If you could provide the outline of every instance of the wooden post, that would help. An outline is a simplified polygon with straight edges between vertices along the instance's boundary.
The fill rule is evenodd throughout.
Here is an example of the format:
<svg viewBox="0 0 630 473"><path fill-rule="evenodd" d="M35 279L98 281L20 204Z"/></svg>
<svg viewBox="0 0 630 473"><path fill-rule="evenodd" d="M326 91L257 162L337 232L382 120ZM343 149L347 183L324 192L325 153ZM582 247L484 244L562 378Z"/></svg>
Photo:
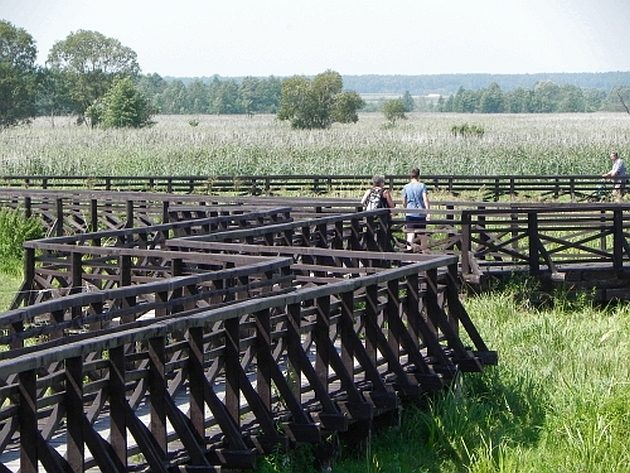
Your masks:
<svg viewBox="0 0 630 473"><path fill-rule="evenodd" d="M82 292L83 277L82 268L82 254L77 252L73 252L70 254L71 266L71 283L69 293L73 294ZM82 310L80 306L76 306L72 308L72 319L81 317Z"/></svg>
<svg viewBox="0 0 630 473"><path fill-rule="evenodd" d="M623 213L622 209L616 208L613 211L613 265L614 269L619 271L623 269L623 245L624 241L623 228Z"/></svg>
<svg viewBox="0 0 630 473"><path fill-rule="evenodd" d="M25 248L24 269L24 279L26 283L25 290L28 291L24 298L24 305L31 305L35 299L34 293L33 293L35 285L34 286L35 274L35 248Z"/></svg>
<svg viewBox="0 0 630 473"><path fill-rule="evenodd" d="M461 260L462 274L465 276L471 274L471 264L470 260L471 244L471 215L469 211L462 211L461 241L462 245L461 254Z"/></svg>
<svg viewBox="0 0 630 473"><path fill-rule="evenodd" d="M162 223L168 223L170 220L169 213L169 209L170 203L167 199L162 202Z"/></svg>
<svg viewBox="0 0 630 473"><path fill-rule="evenodd" d="M83 367L82 356L65 359L65 392L64 401L66 414L67 428L67 453L66 457L69 465L72 472L81 473L84 471L84 462L85 456L83 430Z"/></svg>
<svg viewBox="0 0 630 473"><path fill-rule="evenodd" d="M316 352L315 369L320 382L324 387L328 388L328 379L330 360L330 355L328 352L329 347L328 345L330 325L330 296L325 296L316 299L315 304L317 315L314 336L316 347Z"/></svg>
<svg viewBox="0 0 630 473"><path fill-rule="evenodd" d="M302 369L300 361L300 353L302 349L300 328L301 326L301 308L299 303L287 305L287 352L289 360L289 379L293 381L291 385L293 394L301 405L301 385Z"/></svg>
<svg viewBox="0 0 630 473"><path fill-rule="evenodd" d="M353 376L354 366L354 352L351 347L352 345L352 337L354 334L354 328L352 322L354 319L354 293L351 291L341 293L341 315L339 323L339 327L341 343L341 357L344 366L350 375Z"/></svg>
<svg viewBox="0 0 630 473"><path fill-rule="evenodd" d="M97 199L90 199L90 225L89 232L98 232L98 203ZM96 244L95 244L95 246L101 246Z"/></svg>
<svg viewBox="0 0 630 473"><path fill-rule="evenodd" d="M19 427L20 437L20 473L36 473L38 470L38 431L36 377L35 369L19 373L19 403L17 407L17 419Z"/></svg>
<svg viewBox="0 0 630 473"><path fill-rule="evenodd" d="M538 214L534 211L528 211L527 214L528 249L529 253L529 271L531 275L535 275L540 272L538 242Z"/></svg>
<svg viewBox="0 0 630 473"><path fill-rule="evenodd" d="M240 342L239 319L235 317L224 321L225 342L224 359L225 381L225 403L226 409L235 425L240 428L240 382L239 378L240 370Z"/></svg>
<svg viewBox="0 0 630 473"><path fill-rule="evenodd" d="M399 283L398 279L389 280L387 287L387 300L385 312L385 320L387 324L387 341L393 355L398 359L400 355L399 342L392 328L394 325L394 320L399 318L400 305L399 288ZM394 372L395 368L392 364L392 360L389 361L389 370Z"/></svg>
<svg viewBox="0 0 630 473"><path fill-rule="evenodd" d="M271 352L271 337L270 314L269 308L253 314L256 320L256 354L257 362L256 385L256 390L266 410L271 411L271 367L268 362L274 358Z"/></svg>
<svg viewBox="0 0 630 473"><path fill-rule="evenodd" d="M64 225L63 202L63 198L56 198L56 218L57 222L56 226L55 231L56 236L63 236L64 232Z"/></svg>
<svg viewBox="0 0 630 473"><path fill-rule="evenodd" d="M109 389L110 419L110 441L114 456L126 471L128 465L127 454L127 431L126 412L125 373L126 369L124 344L109 349Z"/></svg>
<svg viewBox="0 0 630 473"><path fill-rule="evenodd" d="M167 458L167 441L166 408L165 399L168 394L167 389L167 383L165 369L166 359L164 339L163 337L150 338L148 345L149 365L149 379L148 386L150 402L150 430L153 437L159 450L158 454L164 462Z"/></svg>
<svg viewBox="0 0 630 473"><path fill-rule="evenodd" d="M365 317L364 325L365 329L365 337L366 351L372 364L376 364L377 358L377 335L376 328L378 324L377 318L378 316L378 286L373 284L366 287L365 298L366 298Z"/></svg>
<svg viewBox="0 0 630 473"><path fill-rule="evenodd" d="M126 217L125 228L133 228L134 226L134 204L133 200L127 200L126 203Z"/></svg>
<svg viewBox="0 0 630 473"><path fill-rule="evenodd" d="M188 330L188 341L189 347L188 364L190 416L192 428L200 439L205 439L205 414L204 391L204 381L205 383L204 367L203 329L199 327L193 327Z"/></svg>
<svg viewBox="0 0 630 473"><path fill-rule="evenodd" d="M419 320L421 307L420 306L419 281L419 274L412 274L407 277L405 283L406 297L403 309L407 319L407 323L413 334L413 342L416 347L420 346L421 332L420 322Z"/></svg>
<svg viewBox="0 0 630 473"><path fill-rule="evenodd" d="M24 214L27 219L31 217L32 215L32 201L30 196L25 196L24 201Z"/></svg>

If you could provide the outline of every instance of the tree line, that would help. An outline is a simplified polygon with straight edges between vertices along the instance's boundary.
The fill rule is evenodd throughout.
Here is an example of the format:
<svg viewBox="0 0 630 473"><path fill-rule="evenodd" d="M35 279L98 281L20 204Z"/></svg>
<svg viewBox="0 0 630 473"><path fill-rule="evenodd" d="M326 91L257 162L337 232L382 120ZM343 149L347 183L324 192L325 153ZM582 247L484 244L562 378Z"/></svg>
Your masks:
<svg viewBox="0 0 630 473"><path fill-rule="evenodd" d="M343 75L344 83L347 87L357 91L362 94L400 94L409 89L414 96L419 96L431 94L439 94L447 97L456 93L460 87L470 90L477 90L487 88L491 83L496 83L505 91L511 91L518 88L531 89L539 83L550 81L560 86L567 85L573 85L583 89L596 89L606 91L618 86L630 86L630 71L613 71L596 73L540 73L518 74L498 74L476 73L409 75Z"/></svg>
<svg viewBox="0 0 630 473"><path fill-rule="evenodd" d="M357 93L344 87L344 78L336 71L326 71L313 77L295 76L287 78L267 77L188 79L163 78L157 74L141 75L136 53L116 40L94 31L80 30L55 43L49 52L45 66L36 65L37 50L33 38L27 31L0 19L0 128L27 122L35 116L43 116L74 115L79 123L107 127L138 127L150 125L153 114L240 114L275 113L280 120L288 120L293 128L328 128L333 122L350 123L358 121L357 110L382 111L391 124L405 117L404 113L414 110L440 112L481 113L524 113L589 112L602 110L629 111L630 86L613 87L609 92L596 88L583 88L569 84L558 84L550 80L538 81L532 88L518 87L504 91L496 81L484 88L468 89L461 86L454 94L429 97L413 96L408 90L395 102L384 100L368 103ZM623 80L628 73L611 73L606 76L611 80ZM369 84L374 77L390 77L400 81L402 76L364 76ZM357 83L356 76L351 76L351 83Z"/></svg>
<svg viewBox="0 0 630 473"><path fill-rule="evenodd" d="M0 129L27 122L33 117L44 115L54 118L59 115L76 115L79 123L107 127L140 127L152 124L151 118L154 113L188 114L235 114L276 113L279 120L288 120L293 128L328 128L333 122L352 123L358 120L357 111L365 104L357 93L343 89L343 78L336 71L326 71L312 78L296 76L285 79L246 77L241 80L213 78L208 84L198 79L185 84L179 80L165 80L157 74L141 75L136 53L116 40L94 31L80 30L55 43L51 49L44 67L35 65L37 50L33 38L26 30L16 27L7 21L0 20Z"/></svg>
<svg viewBox="0 0 630 473"><path fill-rule="evenodd" d="M608 93L602 90L594 89L583 89L573 85L558 85L551 81L544 81L536 84L533 88L527 89L519 87L511 91L505 92L494 82L487 87L477 90L468 90L460 87L456 93L446 98L440 97L435 105L435 110L441 112L478 113L549 113L611 111L622 111L624 96L630 97L630 87L616 87Z"/></svg>

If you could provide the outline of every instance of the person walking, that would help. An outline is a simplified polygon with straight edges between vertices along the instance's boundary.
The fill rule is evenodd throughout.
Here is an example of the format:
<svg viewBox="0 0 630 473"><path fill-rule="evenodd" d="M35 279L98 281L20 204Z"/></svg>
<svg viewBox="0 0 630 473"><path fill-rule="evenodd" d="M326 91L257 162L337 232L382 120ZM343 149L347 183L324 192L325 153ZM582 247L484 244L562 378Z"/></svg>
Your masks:
<svg viewBox="0 0 630 473"><path fill-rule="evenodd" d="M385 182L383 176L375 175L372 179L372 187L366 191L361 200L361 203L365 210L372 210L380 208L394 208L395 205L392 198L391 193L385 186Z"/></svg>
<svg viewBox="0 0 630 473"><path fill-rule="evenodd" d="M403 187L402 195L403 199L403 206L407 209L415 209L411 212L406 212L406 231L407 249L413 249L413 244L417 236L420 235L420 247L423 251L427 249L427 239L425 231L426 223L430 216L429 212L430 206L426 185L419 180L419 168L413 168L410 172L410 182Z"/></svg>

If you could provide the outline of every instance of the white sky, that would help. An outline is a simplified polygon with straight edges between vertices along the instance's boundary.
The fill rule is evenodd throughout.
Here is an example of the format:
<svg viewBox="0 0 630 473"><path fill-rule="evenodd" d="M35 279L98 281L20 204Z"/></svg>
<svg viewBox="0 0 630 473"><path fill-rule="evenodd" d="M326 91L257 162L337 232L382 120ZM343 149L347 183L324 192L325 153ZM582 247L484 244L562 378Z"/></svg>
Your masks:
<svg viewBox="0 0 630 473"><path fill-rule="evenodd" d="M41 65L55 42L80 29L94 30L117 39L136 52L143 73L157 73L163 76L253 76L313 74L332 68L344 75L361 74L516 73L629 71L630 65L630 0L204 0L0 0L0 17L28 31L36 40Z"/></svg>

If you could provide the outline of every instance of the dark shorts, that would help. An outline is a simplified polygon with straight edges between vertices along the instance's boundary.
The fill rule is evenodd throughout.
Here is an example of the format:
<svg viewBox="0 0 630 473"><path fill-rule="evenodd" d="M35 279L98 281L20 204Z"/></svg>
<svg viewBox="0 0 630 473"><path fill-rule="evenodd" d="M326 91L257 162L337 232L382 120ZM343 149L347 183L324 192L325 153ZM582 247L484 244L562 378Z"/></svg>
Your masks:
<svg viewBox="0 0 630 473"><path fill-rule="evenodd" d="M426 229L426 216L406 216L406 226L408 230L421 230Z"/></svg>

